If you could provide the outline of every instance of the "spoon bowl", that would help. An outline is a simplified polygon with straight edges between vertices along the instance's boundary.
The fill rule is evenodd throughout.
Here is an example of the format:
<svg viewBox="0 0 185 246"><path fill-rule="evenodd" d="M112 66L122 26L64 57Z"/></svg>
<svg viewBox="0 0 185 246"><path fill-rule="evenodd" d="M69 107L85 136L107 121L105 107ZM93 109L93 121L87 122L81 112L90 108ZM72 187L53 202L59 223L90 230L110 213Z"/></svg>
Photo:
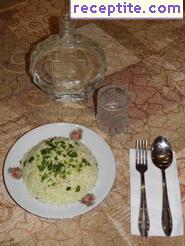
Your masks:
<svg viewBox="0 0 185 246"><path fill-rule="evenodd" d="M151 150L151 157L154 164L161 169L165 169L169 167L171 165L173 158L173 154L171 145L167 139L163 136L158 136L153 142Z"/></svg>

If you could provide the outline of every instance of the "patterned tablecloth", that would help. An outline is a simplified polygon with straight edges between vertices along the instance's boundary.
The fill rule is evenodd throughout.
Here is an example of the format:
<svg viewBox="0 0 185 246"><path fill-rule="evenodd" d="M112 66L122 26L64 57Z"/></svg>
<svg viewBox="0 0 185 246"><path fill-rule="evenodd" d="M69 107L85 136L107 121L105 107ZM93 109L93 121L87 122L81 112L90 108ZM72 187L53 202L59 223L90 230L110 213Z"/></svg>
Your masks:
<svg viewBox="0 0 185 246"><path fill-rule="evenodd" d="M10 197L5 188L2 175L0 177L0 245L5 246L10 245L43 246L104 246L169 245L185 245L185 237L168 238L152 237L145 240L130 234L130 206L128 150L133 147L136 139L145 138L151 143L157 135L166 135L170 140L177 155L177 164L182 200L182 209L185 216L185 45L185 21L126 21L122 20L110 21L81 21L77 23L79 32L92 38L105 50L108 69L104 83L118 82L128 87L131 94L131 101L129 109L129 124L128 133L123 133L111 138L96 127L94 109L91 102L83 104L66 104L52 101L33 84L27 74L27 69L25 57L29 52L32 44L51 33L57 32L57 19L64 8L64 1L58 0L0 0L0 62L1 66L0 73L0 166L2 171L4 159L10 147L23 133L39 125L52 122L73 122L82 124L92 129L101 135L111 147L116 159L116 178L113 188L104 201L91 212L71 219L57 220L44 219L30 214L19 207Z"/></svg>

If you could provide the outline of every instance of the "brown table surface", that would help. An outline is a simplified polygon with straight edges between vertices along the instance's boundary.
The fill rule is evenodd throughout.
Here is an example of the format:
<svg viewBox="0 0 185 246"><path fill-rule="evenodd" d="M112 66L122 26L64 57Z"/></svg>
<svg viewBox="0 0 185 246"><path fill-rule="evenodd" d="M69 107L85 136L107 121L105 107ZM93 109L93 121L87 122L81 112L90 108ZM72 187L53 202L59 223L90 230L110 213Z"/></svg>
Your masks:
<svg viewBox="0 0 185 246"><path fill-rule="evenodd" d="M177 163L181 194L183 212L185 215L185 44L185 21L163 21L139 20L93 21L78 21L78 31L89 37L93 38L105 51L108 69L104 83L119 82L127 86L131 94L131 101L129 109L129 124L128 133L123 133L111 138L96 127L94 112L91 101L84 104L66 104L53 101L33 84L27 74L25 58L32 44L51 33L57 32L57 18L61 15L61 11L64 7L64 1L58 0L0 0L0 60L1 64L0 75L0 150L1 170L7 152L14 142L23 134L34 127L51 122L73 122L85 125L100 134L108 143L111 147L116 159L116 178L113 188L104 201L89 213L69 219L57 220L45 219L32 215L21 208L11 199L5 188L2 175L0 177L0 245L5 246L9 245L68 246L105 246L174 245L185 245L185 237L166 238L158 237L150 237L144 241L140 237L131 235L130 230L129 166L128 159L128 150L133 147L136 139L145 138L151 143L157 135L166 135L170 140L177 155Z"/></svg>

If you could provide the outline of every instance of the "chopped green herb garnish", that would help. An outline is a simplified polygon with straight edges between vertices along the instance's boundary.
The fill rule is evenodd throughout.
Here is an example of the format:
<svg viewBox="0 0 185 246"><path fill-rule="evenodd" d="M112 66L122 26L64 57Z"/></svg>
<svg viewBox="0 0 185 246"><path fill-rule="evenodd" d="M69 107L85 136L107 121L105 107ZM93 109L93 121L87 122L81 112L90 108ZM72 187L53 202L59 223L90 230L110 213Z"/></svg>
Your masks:
<svg viewBox="0 0 185 246"><path fill-rule="evenodd" d="M77 185L76 190L74 191L79 192L81 188L80 185Z"/></svg>
<svg viewBox="0 0 185 246"><path fill-rule="evenodd" d="M87 162L88 161L84 158L82 158L82 162L86 164Z"/></svg>
<svg viewBox="0 0 185 246"><path fill-rule="evenodd" d="M35 159L33 156L31 156L28 161L31 162Z"/></svg>
<svg viewBox="0 0 185 246"><path fill-rule="evenodd" d="M48 170L51 171L52 169L52 162L48 163L47 162L47 166L46 164Z"/></svg>
<svg viewBox="0 0 185 246"><path fill-rule="evenodd" d="M49 140L47 140L45 141L47 145L48 145L52 148L50 149L55 149L56 147L56 145L53 138Z"/></svg>
<svg viewBox="0 0 185 246"><path fill-rule="evenodd" d="M78 156L78 154L76 152L72 151L71 151L67 153L68 156L73 158Z"/></svg>
<svg viewBox="0 0 185 246"><path fill-rule="evenodd" d="M90 166L90 163L84 158L82 158L82 162L87 166Z"/></svg>
<svg viewBox="0 0 185 246"><path fill-rule="evenodd" d="M60 141L61 145L64 150L66 149L66 145L65 142L61 141L61 143Z"/></svg>
<svg viewBox="0 0 185 246"><path fill-rule="evenodd" d="M41 182L43 182L48 176L49 175L45 173L45 174L41 176Z"/></svg>
<svg viewBox="0 0 185 246"><path fill-rule="evenodd" d="M51 150L51 148L46 148L41 150L41 154L44 155L50 154Z"/></svg>
<svg viewBox="0 0 185 246"><path fill-rule="evenodd" d="M37 166L39 170L40 171L42 171L46 168L45 167L44 165L37 165Z"/></svg>
<svg viewBox="0 0 185 246"><path fill-rule="evenodd" d="M67 191L71 190L71 186L67 186L69 187L66 187L66 191Z"/></svg>

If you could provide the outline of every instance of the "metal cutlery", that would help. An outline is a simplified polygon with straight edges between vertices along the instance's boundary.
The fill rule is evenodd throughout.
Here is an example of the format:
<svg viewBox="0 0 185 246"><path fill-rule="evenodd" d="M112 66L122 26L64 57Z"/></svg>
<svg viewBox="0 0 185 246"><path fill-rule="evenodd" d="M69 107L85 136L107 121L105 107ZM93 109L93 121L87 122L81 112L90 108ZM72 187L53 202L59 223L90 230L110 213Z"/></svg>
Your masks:
<svg viewBox="0 0 185 246"><path fill-rule="evenodd" d="M141 194L140 205L138 221L138 226L141 236L146 238L148 236L150 225L149 217L148 213L146 196L145 185L145 177L144 175L148 168L147 153L147 140L136 140L135 146L136 152L136 170L140 173L141 179Z"/></svg>
<svg viewBox="0 0 185 246"><path fill-rule="evenodd" d="M162 205L162 214L161 219L163 230L166 236L170 236L172 232L173 227L173 223L171 211L168 198L168 193L166 179L165 171L172 163L173 157L173 153L171 145L167 139L163 136L158 136L153 142L151 150L151 157L154 164L160 169L161 169L162 177L163 200Z"/></svg>

